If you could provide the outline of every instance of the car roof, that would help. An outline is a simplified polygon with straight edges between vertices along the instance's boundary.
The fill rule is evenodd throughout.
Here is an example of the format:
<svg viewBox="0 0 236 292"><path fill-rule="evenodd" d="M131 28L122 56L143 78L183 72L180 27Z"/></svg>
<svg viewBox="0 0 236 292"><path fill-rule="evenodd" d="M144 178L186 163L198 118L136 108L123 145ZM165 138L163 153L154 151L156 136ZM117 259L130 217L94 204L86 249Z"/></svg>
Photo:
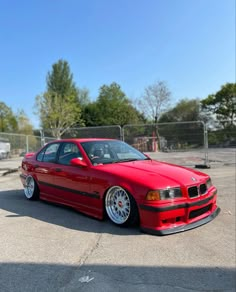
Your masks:
<svg viewBox="0 0 236 292"><path fill-rule="evenodd" d="M100 138L69 138L65 139L55 140L49 143L60 142L75 142L79 143L84 142L102 141L106 141L108 140L112 141L116 141L116 139Z"/></svg>

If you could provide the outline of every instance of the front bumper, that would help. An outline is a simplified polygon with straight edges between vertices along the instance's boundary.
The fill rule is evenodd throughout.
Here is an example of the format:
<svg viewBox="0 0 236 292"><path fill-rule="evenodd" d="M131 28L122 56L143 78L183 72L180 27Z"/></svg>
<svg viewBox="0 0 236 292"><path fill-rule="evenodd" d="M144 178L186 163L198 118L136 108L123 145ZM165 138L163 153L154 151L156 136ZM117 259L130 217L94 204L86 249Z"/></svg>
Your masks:
<svg viewBox="0 0 236 292"><path fill-rule="evenodd" d="M198 227L211 221L220 213L220 208L216 204L216 194L211 194L206 197L195 200L177 204L168 204L164 206L160 205L148 205L144 204L139 206L140 216L140 226L142 231L152 234L159 235L167 235L184 231Z"/></svg>
<svg viewBox="0 0 236 292"><path fill-rule="evenodd" d="M157 235L168 235L185 231L198 227L207 223L211 221L220 213L221 210L218 206L215 211L208 216L198 221L191 223L170 228L166 229L158 230L146 228L141 228L142 231L150 234Z"/></svg>

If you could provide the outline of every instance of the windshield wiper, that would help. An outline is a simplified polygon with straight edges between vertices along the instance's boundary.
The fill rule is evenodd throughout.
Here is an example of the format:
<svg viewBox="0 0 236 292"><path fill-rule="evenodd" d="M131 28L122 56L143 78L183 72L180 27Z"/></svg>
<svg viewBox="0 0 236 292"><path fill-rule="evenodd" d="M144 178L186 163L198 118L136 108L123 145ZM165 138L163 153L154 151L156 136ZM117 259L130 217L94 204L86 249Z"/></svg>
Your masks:
<svg viewBox="0 0 236 292"><path fill-rule="evenodd" d="M147 157L142 160L153 160L149 157Z"/></svg>
<svg viewBox="0 0 236 292"><path fill-rule="evenodd" d="M127 158L125 159L121 159L113 161L112 163L119 163L122 162L120 163L125 162L130 162L140 160L136 158Z"/></svg>

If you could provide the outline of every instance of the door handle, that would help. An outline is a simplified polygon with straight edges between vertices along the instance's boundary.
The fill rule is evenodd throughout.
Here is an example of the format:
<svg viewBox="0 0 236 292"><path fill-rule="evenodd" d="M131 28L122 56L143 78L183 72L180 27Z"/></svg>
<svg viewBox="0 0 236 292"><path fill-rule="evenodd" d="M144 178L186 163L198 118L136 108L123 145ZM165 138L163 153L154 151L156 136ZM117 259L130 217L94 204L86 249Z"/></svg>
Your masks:
<svg viewBox="0 0 236 292"><path fill-rule="evenodd" d="M56 173L57 172L61 172L63 170L60 168L55 168Z"/></svg>
<svg viewBox="0 0 236 292"><path fill-rule="evenodd" d="M34 168L38 168L39 166L37 163L35 166L34 164Z"/></svg>

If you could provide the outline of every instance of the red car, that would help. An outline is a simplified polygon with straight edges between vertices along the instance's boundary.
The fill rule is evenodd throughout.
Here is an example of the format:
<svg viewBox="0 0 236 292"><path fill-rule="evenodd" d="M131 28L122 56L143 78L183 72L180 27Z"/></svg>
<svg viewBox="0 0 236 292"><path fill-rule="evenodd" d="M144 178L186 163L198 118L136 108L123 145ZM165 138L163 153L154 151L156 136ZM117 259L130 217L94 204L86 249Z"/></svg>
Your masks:
<svg viewBox="0 0 236 292"><path fill-rule="evenodd" d="M138 223L143 231L154 234L163 235L179 232L194 228L210 221L218 215L221 209L216 205L217 191L208 175L191 169L153 160L122 141L107 139L63 139L49 143L36 153L29 153L23 158L20 177L24 186L25 197L30 200L41 199L70 206L79 211L102 220L106 214L112 222L121 226L133 225Z"/></svg>

